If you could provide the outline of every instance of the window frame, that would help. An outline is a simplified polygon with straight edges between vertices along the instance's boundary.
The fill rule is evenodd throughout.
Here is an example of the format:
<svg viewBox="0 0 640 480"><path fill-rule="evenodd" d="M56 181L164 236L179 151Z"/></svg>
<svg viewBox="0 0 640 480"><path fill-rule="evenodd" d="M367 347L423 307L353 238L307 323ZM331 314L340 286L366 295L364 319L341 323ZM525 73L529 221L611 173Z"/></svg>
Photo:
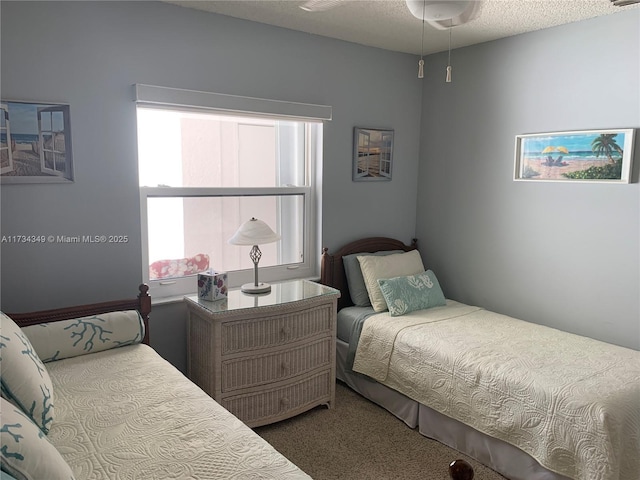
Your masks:
<svg viewBox="0 0 640 480"><path fill-rule="evenodd" d="M321 193L319 177L322 170L322 129L314 126L332 118L331 106L304 104L270 100L135 84L136 107L153 108L254 117L266 117L306 123L305 134L305 186L259 187L158 187L140 186L141 234L143 282L150 286L150 294L157 299L196 293L196 282L194 276L149 280L149 258L147 212L149 198L229 197L248 196L273 196L302 195L304 213L303 236L304 260L299 263L265 267L260 267L260 280L271 282L299 278L316 278L319 274L319 247L321 235L320 197ZM251 268L228 272L228 281L231 288L253 281L255 271Z"/></svg>

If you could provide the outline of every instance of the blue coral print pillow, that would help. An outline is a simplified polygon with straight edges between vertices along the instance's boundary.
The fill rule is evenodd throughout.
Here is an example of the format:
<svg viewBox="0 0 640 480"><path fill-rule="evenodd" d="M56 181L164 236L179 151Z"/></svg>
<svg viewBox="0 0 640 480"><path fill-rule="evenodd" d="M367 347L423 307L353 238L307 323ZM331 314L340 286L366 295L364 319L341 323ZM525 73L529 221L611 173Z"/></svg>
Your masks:
<svg viewBox="0 0 640 480"><path fill-rule="evenodd" d="M133 309L129 311L119 311L73 319L30 326L23 329L40 358L45 362L53 361L101 351L113 348L140 343L144 336L144 323L139 313Z"/></svg>
<svg viewBox="0 0 640 480"><path fill-rule="evenodd" d="M379 279L378 283L386 302L391 316L400 316L418 310L425 309L437 306L442 306L446 304L446 300L437 279L435 275L430 269L425 272L409 276L397 277L389 279Z"/></svg>
<svg viewBox="0 0 640 480"><path fill-rule="evenodd" d="M0 312L0 364L2 397L6 398L22 409L45 434L49 431L53 418L54 411L52 382L47 370L27 337L17 324L5 314Z"/></svg>
<svg viewBox="0 0 640 480"><path fill-rule="evenodd" d="M12 404L3 398L1 404L2 418L0 432L0 440L1 444L0 455L2 470L17 479L73 480L72 470L59 453L42 432L25 414Z"/></svg>

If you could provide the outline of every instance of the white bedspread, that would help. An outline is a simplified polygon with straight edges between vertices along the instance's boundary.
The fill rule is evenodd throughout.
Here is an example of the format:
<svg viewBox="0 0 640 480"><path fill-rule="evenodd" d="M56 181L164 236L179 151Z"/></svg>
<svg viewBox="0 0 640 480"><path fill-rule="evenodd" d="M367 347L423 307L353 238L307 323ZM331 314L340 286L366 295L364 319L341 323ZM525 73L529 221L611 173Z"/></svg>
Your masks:
<svg viewBox="0 0 640 480"><path fill-rule="evenodd" d="M48 437L70 465L77 480L90 479L159 479L311 479L239 420L224 409L146 345L134 345L49 363L47 368L53 380L56 404L56 417Z"/></svg>
<svg viewBox="0 0 640 480"><path fill-rule="evenodd" d="M535 458L548 469L577 480L627 480L640 479L640 352L545 327L448 300L447 306L418 311L401 317L391 317L388 312L375 315L365 321L355 357L354 370L367 375L429 407L487 434L513 444Z"/></svg>

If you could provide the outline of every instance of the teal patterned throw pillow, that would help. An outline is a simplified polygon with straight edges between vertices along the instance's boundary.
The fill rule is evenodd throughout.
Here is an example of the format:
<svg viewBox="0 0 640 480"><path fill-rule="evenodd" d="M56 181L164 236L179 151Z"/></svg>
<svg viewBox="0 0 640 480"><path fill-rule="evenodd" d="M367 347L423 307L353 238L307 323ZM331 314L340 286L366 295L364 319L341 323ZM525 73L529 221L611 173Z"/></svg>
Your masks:
<svg viewBox="0 0 640 480"><path fill-rule="evenodd" d="M45 363L49 362L128 345L139 343L143 340L145 332L143 319L136 310L110 312L103 314L47 323L25 327L21 330L26 334L38 355Z"/></svg>
<svg viewBox="0 0 640 480"><path fill-rule="evenodd" d="M53 420L54 407L53 402L53 386L47 370L27 337L18 325L5 314L0 312L0 360L1 388L2 396L21 408L46 435Z"/></svg>
<svg viewBox="0 0 640 480"><path fill-rule="evenodd" d="M37 426L21 411L8 401L2 398L1 403L2 418L0 432L1 447L0 452L2 471L6 472L16 479L74 480L73 474L70 467L64 460L61 455Z"/></svg>
<svg viewBox="0 0 640 480"><path fill-rule="evenodd" d="M442 306L446 304L446 300L437 279L435 275L430 269L425 272L409 276L397 277L389 279L379 279L378 283L386 302L391 316L400 316L418 310L425 309L437 306Z"/></svg>

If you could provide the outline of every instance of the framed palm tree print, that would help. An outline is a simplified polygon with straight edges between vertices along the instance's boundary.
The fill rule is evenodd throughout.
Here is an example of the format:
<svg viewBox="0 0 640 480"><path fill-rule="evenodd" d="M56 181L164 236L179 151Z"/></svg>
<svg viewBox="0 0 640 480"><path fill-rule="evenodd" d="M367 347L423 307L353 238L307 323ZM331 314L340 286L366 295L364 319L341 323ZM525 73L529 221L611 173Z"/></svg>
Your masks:
<svg viewBox="0 0 640 480"><path fill-rule="evenodd" d="M537 181L598 182L630 183L635 129L605 129L578 131L516 135L514 180Z"/></svg>

